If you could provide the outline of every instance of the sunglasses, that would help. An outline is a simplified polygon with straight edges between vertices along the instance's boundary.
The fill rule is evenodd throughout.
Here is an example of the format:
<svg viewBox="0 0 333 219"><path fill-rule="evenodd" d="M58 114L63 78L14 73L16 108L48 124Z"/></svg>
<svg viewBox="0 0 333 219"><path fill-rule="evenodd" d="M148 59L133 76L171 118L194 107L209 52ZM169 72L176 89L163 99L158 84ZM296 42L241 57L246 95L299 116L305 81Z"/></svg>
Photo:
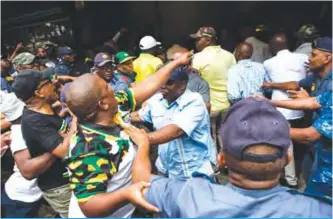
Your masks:
<svg viewBox="0 0 333 219"><path fill-rule="evenodd" d="M57 81L57 75L52 75L49 77L50 78L46 80L41 83L37 88L38 89L42 88L44 86L49 83L52 83L52 80L56 79Z"/></svg>
<svg viewBox="0 0 333 219"><path fill-rule="evenodd" d="M51 80L47 79L49 80L46 80L40 84L37 88L38 89L42 88L44 86L49 83L51 83Z"/></svg>

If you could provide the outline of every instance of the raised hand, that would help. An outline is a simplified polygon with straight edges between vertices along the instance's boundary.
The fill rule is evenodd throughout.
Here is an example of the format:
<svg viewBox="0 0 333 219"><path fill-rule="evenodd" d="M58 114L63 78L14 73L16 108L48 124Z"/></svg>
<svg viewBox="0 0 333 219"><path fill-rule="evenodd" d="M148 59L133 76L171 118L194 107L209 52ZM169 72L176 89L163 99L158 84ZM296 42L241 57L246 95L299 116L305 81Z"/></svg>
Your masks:
<svg viewBox="0 0 333 219"><path fill-rule="evenodd" d="M173 61L177 61L180 65L185 65L189 64L192 58L193 54L193 50L190 51L185 53L181 55L176 59Z"/></svg>

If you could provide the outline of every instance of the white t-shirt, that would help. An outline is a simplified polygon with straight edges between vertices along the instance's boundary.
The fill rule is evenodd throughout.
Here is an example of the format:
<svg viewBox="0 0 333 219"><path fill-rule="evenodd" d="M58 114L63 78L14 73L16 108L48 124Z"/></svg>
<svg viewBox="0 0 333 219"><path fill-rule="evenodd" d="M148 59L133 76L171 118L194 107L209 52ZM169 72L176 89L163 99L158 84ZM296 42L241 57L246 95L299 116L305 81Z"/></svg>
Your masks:
<svg viewBox="0 0 333 219"><path fill-rule="evenodd" d="M306 55L302 54L291 53L290 51L286 50L282 50L278 52L276 56L264 62L264 66L269 77L272 82L277 83L281 83L291 81L300 81L306 77L306 68L304 63L308 61L308 57ZM299 110L292 110L281 108L277 108L284 116L288 120L293 120L298 119L303 117L304 115L303 111ZM272 95L272 100L285 100L290 99L288 93L284 91L278 89L274 89Z"/></svg>
<svg viewBox="0 0 333 219"><path fill-rule="evenodd" d="M14 169L13 167L14 172L5 184L5 190L7 194L10 199L28 203L31 203L39 200L42 196L42 192L39 188L37 184L37 179L27 180L23 177L15 162ZM11 125L11 137L12 141L10 147L11 151L13 155L17 152L27 149L21 130L21 125Z"/></svg>
<svg viewBox="0 0 333 219"><path fill-rule="evenodd" d="M125 155L124 160L120 163L118 171L112 178L108 183L107 188L107 192L111 192L116 190L122 188L126 187L132 184L132 168L133 162L135 158L136 152L136 146L133 146L133 144L130 144L128 153ZM83 213L80 208L77 200L74 194L72 192L69 208L69 212L68 217L71 218L87 218ZM135 206L131 204L128 204L121 208L120 208L112 214L106 217L109 218L130 218L135 210Z"/></svg>

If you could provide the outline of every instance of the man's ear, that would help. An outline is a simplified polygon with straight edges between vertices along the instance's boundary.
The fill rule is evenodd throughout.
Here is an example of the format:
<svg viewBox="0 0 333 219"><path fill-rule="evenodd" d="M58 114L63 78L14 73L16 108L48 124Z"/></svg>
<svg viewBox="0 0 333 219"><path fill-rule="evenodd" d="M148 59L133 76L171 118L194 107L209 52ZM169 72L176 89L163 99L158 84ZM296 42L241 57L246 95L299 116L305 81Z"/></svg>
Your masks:
<svg viewBox="0 0 333 219"><path fill-rule="evenodd" d="M285 166L289 164L292 160L293 158L293 154L291 150L288 150L286 154L286 162Z"/></svg>
<svg viewBox="0 0 333 219"><path fill-rule="evenodd" d="M99 101L98 100L98 104L99 108L100 108L105 111L108 110L109 106L109 105L104 102L104 99L103 99Z"/></svg>
<svg viewBox="0 0 333 219"><path fill-rule="evenodd" d="M184 90L186 90L188 82L189 81L182 81L181 84L181 88Z"/></svg>
<svg viewBox="0 0 333 219"><path fill-rule="evenodd" d="M39 89L37 91L36 89L34 93L35 95L36 96L40 98L44 98L44 93L43 95Z"/></svg>
<svg viewBox="0 0 333 219"><path fill-rule="evenodd" d="M325 64L328 63L332 62L332 55L330 54L326 56L326 59Z"/></svg>
<svg viewBox="0 0 333 219"><path fill-rule="evenodd" d="M221 169L227 166L226 164L225 155L223 152L219 152L217 156L217 163L219 168Z"/></svg>

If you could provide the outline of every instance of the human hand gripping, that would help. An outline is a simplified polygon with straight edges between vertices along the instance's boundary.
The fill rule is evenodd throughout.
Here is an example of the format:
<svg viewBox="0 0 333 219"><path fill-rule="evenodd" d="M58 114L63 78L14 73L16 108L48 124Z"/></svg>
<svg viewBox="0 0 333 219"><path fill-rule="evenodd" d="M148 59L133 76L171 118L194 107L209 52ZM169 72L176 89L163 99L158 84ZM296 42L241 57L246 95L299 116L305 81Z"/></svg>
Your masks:
<svg viewBox="0 0 333 219"><path fill-rule="evenodd" d="M302 88L301 87L300 91L288 90L287 93L289 94L290 98L297 99L305 99L310 97L310 96L307 91Z"/></svg>
<svg viewBox="0 0 333 219"><path fill-rule="evenodd" d="M150 183L142 181L137 183L130 185L132 186L126 187L128 188L127 197L128 201L135 205L139 207L141 207L151 212L159 212L159 209L156 207L152 205L144 199L144 194L146 190L150 185Z"/></svg>
<svg viewBox="0 0 333 219"><path fill-rule="evenodd" d="M267 89L272 87L272 83L270 82L264 82L264 85L263 83L262 88Z"/></svg>
<svg viewBox="0 0 333 219"><path fill-rule="evenodd" d="M9 147L9 146L11 142L11 137L10 139L11 132L9 132L11 131L7 132L1 135L1 142L0 149L1 157L3 156Z"/></svg>
<svg viewBox="0 0 333 219"><path fill-rule="evenodd" d="M149 147L149 141L147 133L142 129L139 129L134 126L130 125L124 130L130 137L133 142L139 147Z"/></svg>

